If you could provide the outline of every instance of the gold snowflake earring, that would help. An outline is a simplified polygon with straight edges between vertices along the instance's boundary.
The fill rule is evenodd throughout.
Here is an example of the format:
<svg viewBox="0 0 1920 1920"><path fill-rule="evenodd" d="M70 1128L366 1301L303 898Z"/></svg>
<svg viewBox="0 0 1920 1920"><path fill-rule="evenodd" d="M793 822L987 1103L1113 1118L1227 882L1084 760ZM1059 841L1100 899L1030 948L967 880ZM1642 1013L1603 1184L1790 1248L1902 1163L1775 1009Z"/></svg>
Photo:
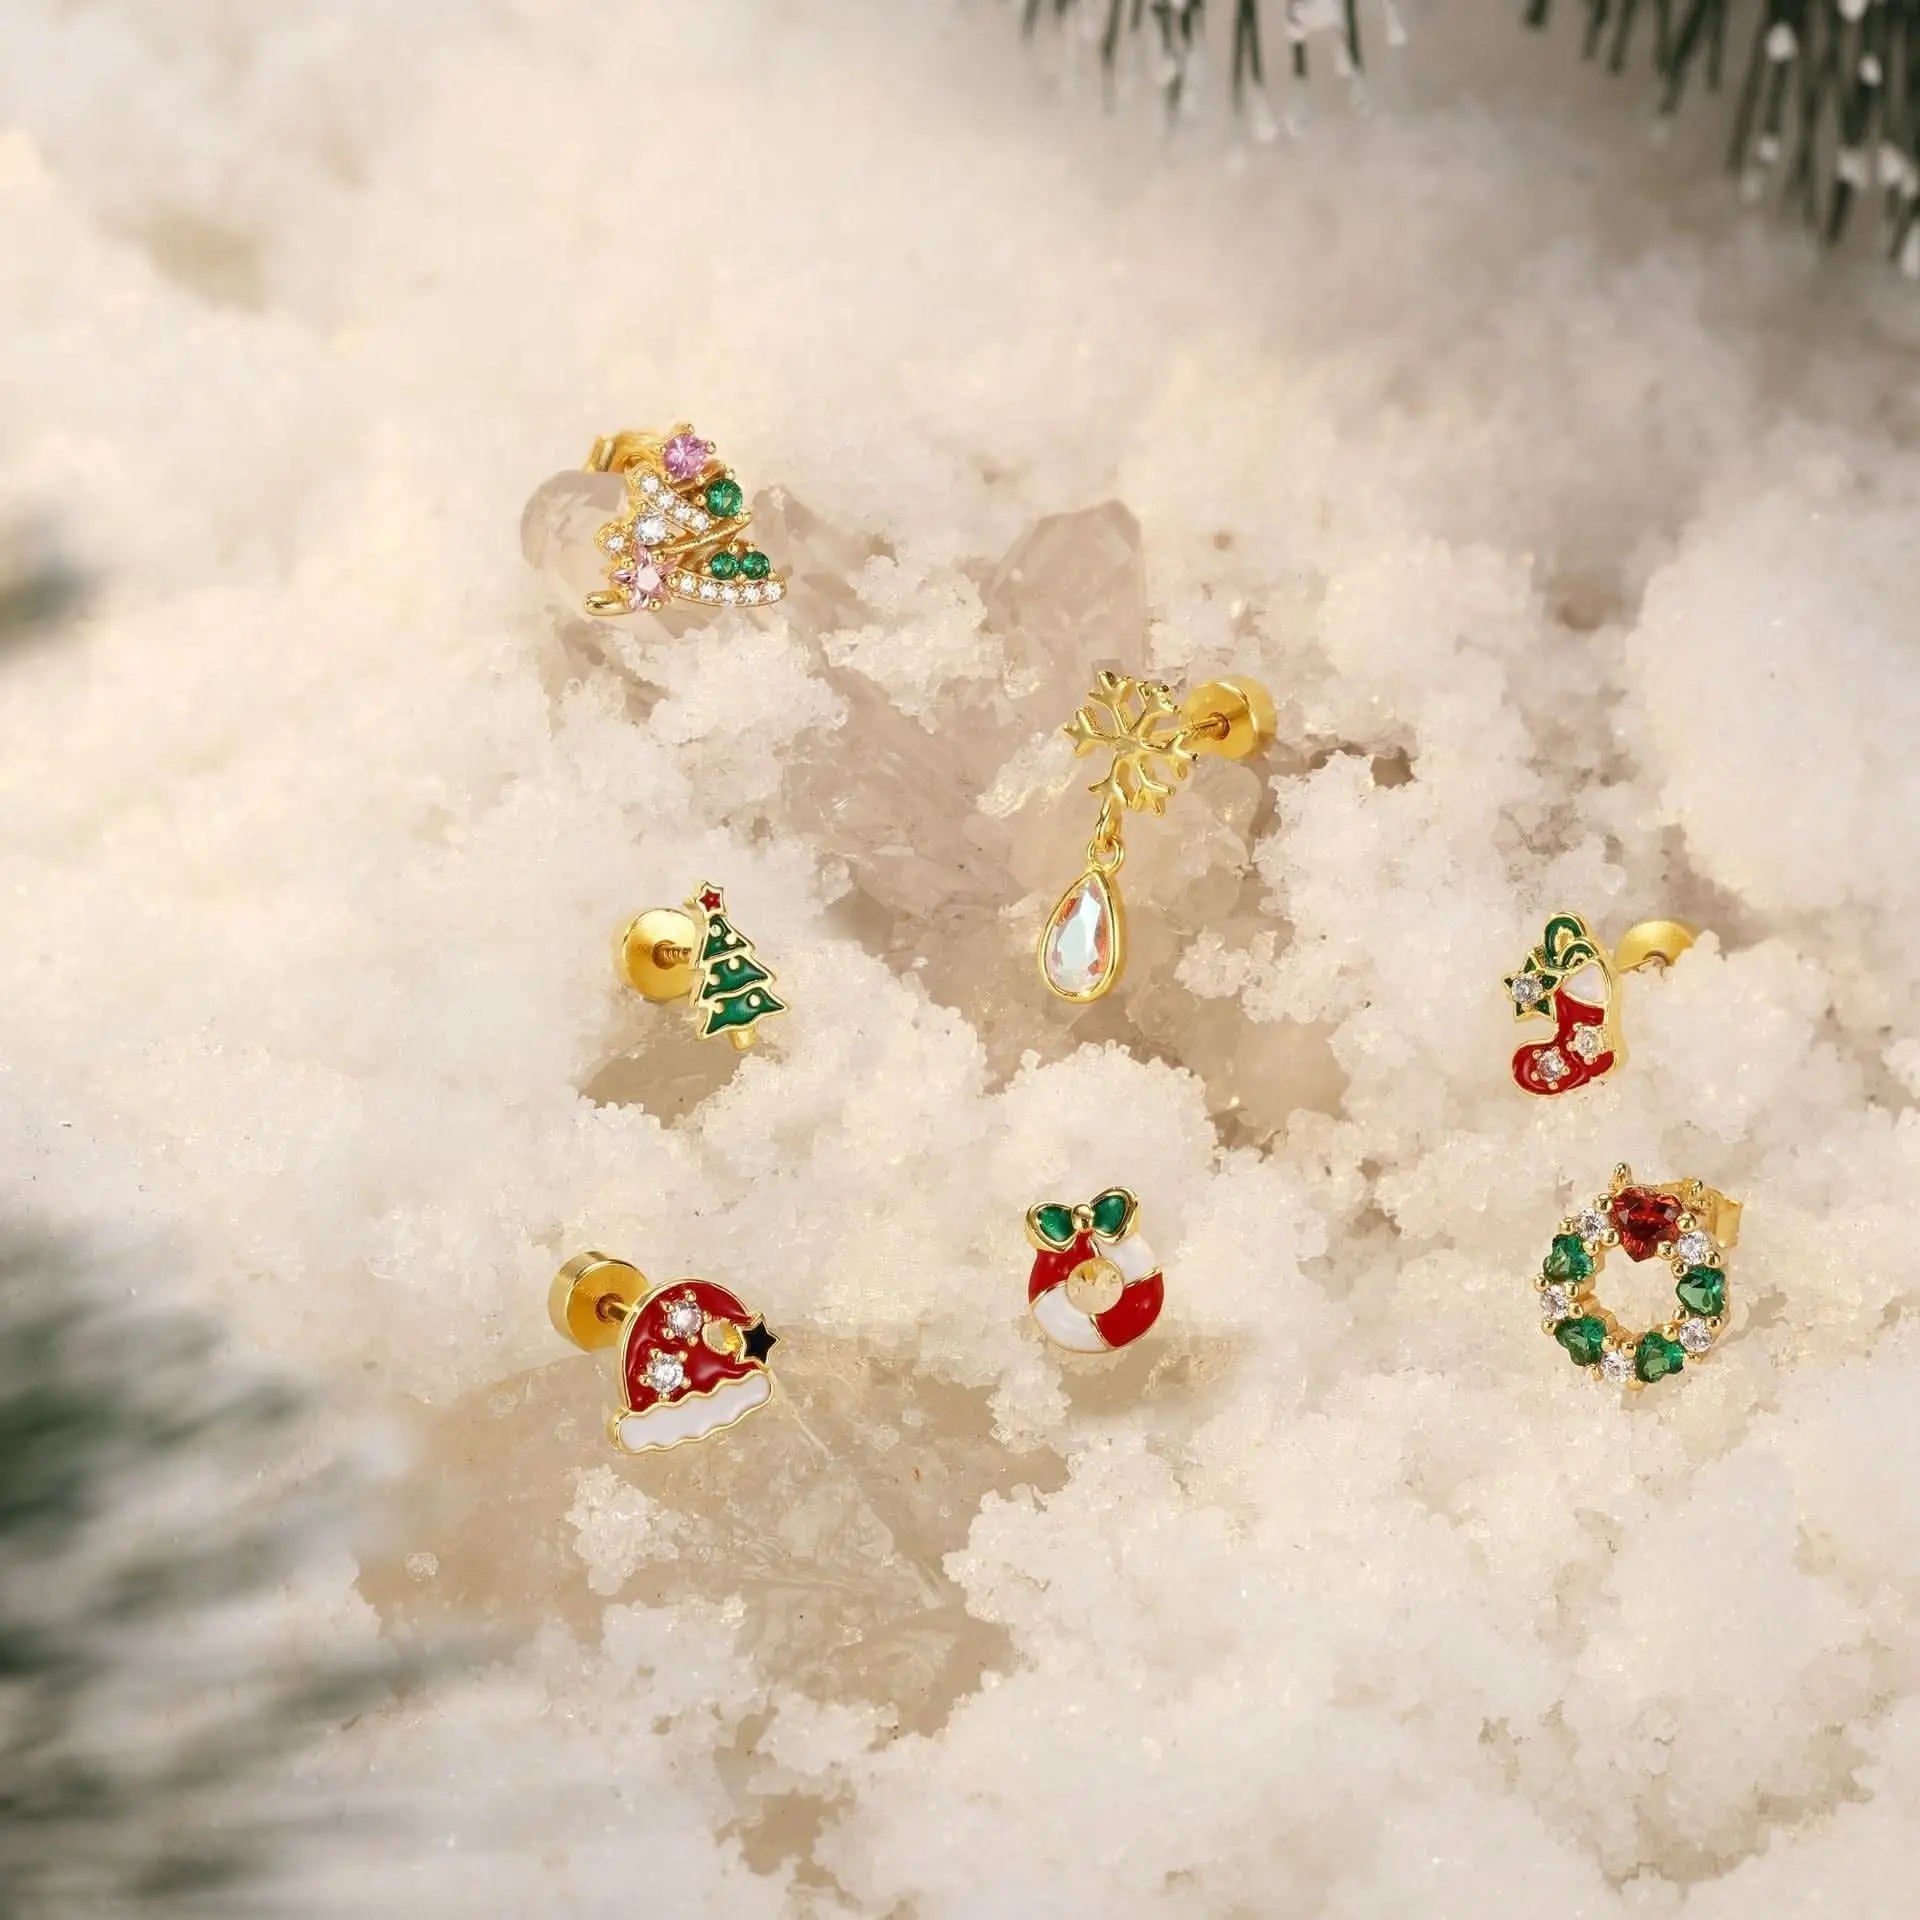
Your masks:
<svg viewBox="0 0 1920 1920"><path fill-rule="evenodd" d="M775 974L757 956L753 943L736 929L727 914L722 890L706 882L685 902L685 909L651 908L636 916L623 931L618 944L617 967L628 984L652 1002L686 999L701 1038L723 1035L742 1052L754 1044L754 1028L761 1018L787 1009L772 991Z"/></svg>
<svg viewBox="0 0 1920 1920"><path fill-rule="evenodd" d="M1064 730L1080 754L1103 750L1111 755L1107 774L1088 788L1102 800L1083 873L1064 892L1041 931L1036 956L1041 978L1050 993L1070 1002L1085 1003L1101 998L1119 982L1125 964L1125 913L1117 876L1124 859L1123 822L1127 810L1161 812L1200 752L1238 760L1265 749L1275 734L1275 708L1266 686L1248 676L1202 684L1181 703L1167 685L1102 670L1088 700Z"/></svg>

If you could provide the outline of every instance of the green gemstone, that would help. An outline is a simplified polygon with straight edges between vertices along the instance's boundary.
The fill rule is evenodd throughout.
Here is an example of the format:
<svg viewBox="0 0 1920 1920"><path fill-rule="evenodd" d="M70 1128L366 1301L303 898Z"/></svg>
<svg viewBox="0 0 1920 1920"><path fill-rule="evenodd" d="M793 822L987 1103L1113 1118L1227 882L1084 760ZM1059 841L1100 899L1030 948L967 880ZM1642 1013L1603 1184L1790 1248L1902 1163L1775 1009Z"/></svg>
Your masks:
<svg viewBox="0 0 1920 1920"><path fill-rule="evenodd" d="M1035 1224L1041 1236L1053 1245L1064 1245L1074 1237L1074 1223L1072 1211L1068 1206L1057 1204L1045 1204L1035 1210Z"/></svg>
<svg viewBox="0 0 1920 1920"><path fill-rule="evenodd" d="M770 561L764 553L756 549L750 549L741 556L741 570L745 577L755 580L765 579L770 573Z"/></svg>
<svg viewBox="0 0 1920 1920"><path fill-rule="evenodd" d="M1110 1190L1095 1198L1090 1209L1093 1225L1103 1236L1111 1238L1119 1234L1126 1224L1132 1205L1130 1197L1122 1190Z"/></svg>
<svg viewBox="0 0 1920 1920"><path fill-rule="evenodd" d="M711 482L706 489L705 500L708 511L718 518L732 518L738 514L743 503L743 492L738 482L730 478L722 477Z"/></svg>
<svg viewBox="0 0 1920 1920"><path fill-rule="evenodd" d="M1651 1383L1668 1374L1680 1371L1684 1367L1685 1352L1679 1342L1656 1330L1651 1330L1641 1338L1635 1351L1635 1371L1641 1381Z"/></svg>
<svg viewBox="0 0 1920 1920"><path fill-rule="evenodd" d="M732 580L740 570L740 562L738 556L728 551L720 551L712 555L708 563L708 572L715 578L721 580Z"/></svg>
<svg viewBox="0 0 1920 1920"><path fill-rule="evenodd" d="M1702 1266L1689 1268L1677 1285L1676 1292L1681 1303L1694 1313L1707 1316L1717 1316L1723 1312L1726 1299L1726 1276L1720 1269Z"/></svg>
<svg viewBox="0 0 1920 1920"><path fill-rule="evenodd" d="M1594 1263L1578 1234L1563 1234L1555 1237L1551 1250L1544 1263L1543 1270L1548 1280L1564 1284L1582 1282L1592 1275Z"/></svg>
<svg viewBox="0 0 1920 1920"><path fill-rule="evenodd" d="M1554 1335L1576 1364L1584 1366L1597 1364L1605 1348L1607 1337L1606 1323L1595 1317L1587 1316L1563 1321L1555 1330Z"/></svg>

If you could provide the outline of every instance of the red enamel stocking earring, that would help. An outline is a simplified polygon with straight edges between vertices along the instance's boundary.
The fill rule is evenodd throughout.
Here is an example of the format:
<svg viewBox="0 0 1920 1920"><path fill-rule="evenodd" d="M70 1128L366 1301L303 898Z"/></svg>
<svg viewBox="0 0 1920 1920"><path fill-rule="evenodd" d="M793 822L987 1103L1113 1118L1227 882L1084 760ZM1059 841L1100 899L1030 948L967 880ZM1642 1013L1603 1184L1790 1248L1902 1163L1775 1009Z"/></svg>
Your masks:
<svg viewBox="0 0 1920 1920"><path fill-rule="evenodd" d="M1598 1081L1625 1061L1626 1047L1618 1012L1620 974L1670 965L1695 942L1695 931L1670 919L1644 922L1628 930L1611 954L1578 914L1561 913L1548 920L1540 942L1505 980L1515 1019L1552 1021L1553 1035L1521 1046L1511 1058L1513 1078L1524 1091L1545 1097L1561 1094Z"/></svg>

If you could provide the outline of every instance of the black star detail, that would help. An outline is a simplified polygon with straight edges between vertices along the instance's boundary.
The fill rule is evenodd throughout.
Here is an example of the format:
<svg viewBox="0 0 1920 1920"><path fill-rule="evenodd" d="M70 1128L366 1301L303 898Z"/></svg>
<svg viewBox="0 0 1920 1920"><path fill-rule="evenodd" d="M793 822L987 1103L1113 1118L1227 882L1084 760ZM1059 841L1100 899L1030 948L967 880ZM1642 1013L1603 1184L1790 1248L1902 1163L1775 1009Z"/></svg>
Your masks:
<svg viewBox="0 0 1920 1920"><path fill-rule="evenodd" d="M745 1330L742 1337L742 1353L749 1360L765 1365L772 1348L776 1343L776 1337L766 1326L763 1320L757 1320L753 1325Z"/></svg>

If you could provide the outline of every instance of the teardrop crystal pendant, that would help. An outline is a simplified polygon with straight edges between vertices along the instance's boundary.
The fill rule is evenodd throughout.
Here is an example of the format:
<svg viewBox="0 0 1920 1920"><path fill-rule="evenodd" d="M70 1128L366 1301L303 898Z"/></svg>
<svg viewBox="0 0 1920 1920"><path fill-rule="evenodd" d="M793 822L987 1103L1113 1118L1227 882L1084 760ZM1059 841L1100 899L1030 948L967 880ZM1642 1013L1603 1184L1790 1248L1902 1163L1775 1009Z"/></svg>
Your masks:
<svg viewBox="0 0 1920 1920"><path fill-rule="evenodd" d="M1102 996L1118 981L1123 957L1123 916L1119 887L1098 870L1089 867L1063 895L1047 921L1037 952L1042 979L1054 995L1072 1002L1089 1002Z"/></svg>

